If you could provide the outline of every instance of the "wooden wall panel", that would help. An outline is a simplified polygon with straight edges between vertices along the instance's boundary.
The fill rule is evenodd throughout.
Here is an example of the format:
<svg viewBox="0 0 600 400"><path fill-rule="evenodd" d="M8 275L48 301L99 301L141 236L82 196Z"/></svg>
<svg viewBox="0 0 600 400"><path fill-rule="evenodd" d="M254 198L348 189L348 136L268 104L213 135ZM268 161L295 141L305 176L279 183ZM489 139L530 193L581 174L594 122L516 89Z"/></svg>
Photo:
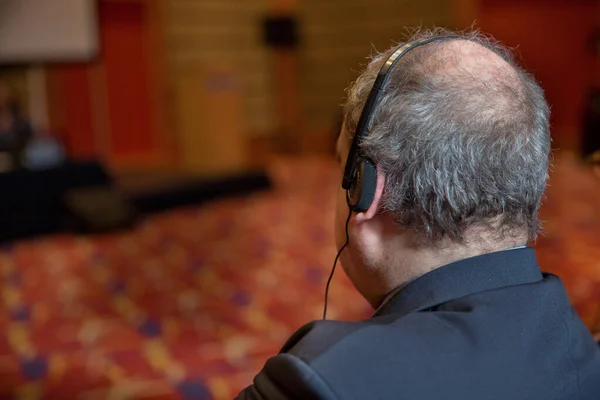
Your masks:
<svg viewBox="0 0 600 400"><path fill-rule="evenodd" d="M300 70L301 76L302 100L308 130L332 130L338 123L344 96L344 89L357 77L358 72L367 61L366 57L376 49L382 51L403 38L407 32L406 27L425 26L452 26L451 0L410 0L401 2L392 0L375 0L367 2L360 0L302 0L299 6L303 43L300 56L301 62Z"/></svg>
<svg viewBox="0 0 600 400"><path fill-rule="evenodd" d="M242 98L239 85L239 73L232 67L222 66L218 68L193 69L182 73L177 80L175 108L178 123L177 138L180 147L181 165L185 172L203 175L217 175L237 171L246 167L246 139L243 133L243 117Z"/></svg>
<svg viewBox="0 0 600 400"><path fill-rule="evenodd" d="M166 23L167 45L169 52L169 77L174 88L180 86L177 79L181 74L194 69L201 70L222 64L233 65L239 73L242 106L241 121L243 131L249 134L271 133L275 126L273 85L272 68L267 49L262 45L261 20L266 14L268 5L266 0L248 0L244 1L232 0L168 0L166 10Z"/></svg>

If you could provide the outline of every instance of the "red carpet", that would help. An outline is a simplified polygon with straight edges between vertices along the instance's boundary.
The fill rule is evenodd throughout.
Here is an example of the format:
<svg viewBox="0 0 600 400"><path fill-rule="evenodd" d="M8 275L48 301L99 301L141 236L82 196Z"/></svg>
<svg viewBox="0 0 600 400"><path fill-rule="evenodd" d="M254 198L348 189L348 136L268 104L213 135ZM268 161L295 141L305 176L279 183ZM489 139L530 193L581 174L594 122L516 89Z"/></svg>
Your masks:
<svg viewBox="0 0 600 400"><path fill-rule="evenodd" d="M2 310L0 323L5 334L0 339L0 398L53 399L230 399L253 378L268 356L276 352L293 330L321 315L324 284L335 253L332 238L334 197L339 178L333 163L316 159L276 161L271 169L278 187L271 192L171 212L148 220L131 232L95 238L55 237L27 242L0 250L0 272L2 276ZM587 323L591 323L600 301L600 184L566 156L558 160L543 215L547 233L537 244L540 263L544 269L562 276L574 304ZM370 311L340 270L332 285L330 318L354 319L368 316Z"/></svg>

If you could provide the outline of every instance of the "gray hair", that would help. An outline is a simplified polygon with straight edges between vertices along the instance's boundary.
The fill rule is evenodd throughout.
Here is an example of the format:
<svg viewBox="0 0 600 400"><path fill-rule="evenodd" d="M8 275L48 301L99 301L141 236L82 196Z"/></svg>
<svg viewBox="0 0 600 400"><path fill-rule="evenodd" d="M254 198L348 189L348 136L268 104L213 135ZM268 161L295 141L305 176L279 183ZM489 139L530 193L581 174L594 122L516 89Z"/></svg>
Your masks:
<svg viewBox="0 0 600 400"><path fill-rule="evenodd" d="M550 146L549 109L542 90L533 77L518 66L510 52L492 39L478 32L457 33L442 29L416 32L410 40L443 35L458 35L460 39L474 42L493 52L508 64L494 71L492 76L477 71L451 70L459 58L447 47L451 40L433 42L411 51L395 67L380 97L367 135L361 144L362 153L375 162L386 176L382 211L390 212L400 226L414 230L431 243L440 242L443 237L456 242L464 242L466 229L480 225L503 237L507 234L527 233L529 241L535 239L540 228L538 214L548 176ZM366 99L380 67L397 47L372 57L366 69L348 90L344 113L345 130L352 138Z"/></svg>

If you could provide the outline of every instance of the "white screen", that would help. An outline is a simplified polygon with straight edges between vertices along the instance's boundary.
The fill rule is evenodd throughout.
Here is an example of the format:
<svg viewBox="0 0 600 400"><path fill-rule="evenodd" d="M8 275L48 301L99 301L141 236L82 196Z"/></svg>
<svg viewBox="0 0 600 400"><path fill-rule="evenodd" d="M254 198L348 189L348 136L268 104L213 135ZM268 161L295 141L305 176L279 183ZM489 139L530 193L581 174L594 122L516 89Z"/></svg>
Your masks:
<svg viewBox="0 0 600 400"><path fill-rule="evenodd" d="M97 17L95 0L0 0L0 64L56 62L65 61L85 61L94 57L98 50Z"/></svg>

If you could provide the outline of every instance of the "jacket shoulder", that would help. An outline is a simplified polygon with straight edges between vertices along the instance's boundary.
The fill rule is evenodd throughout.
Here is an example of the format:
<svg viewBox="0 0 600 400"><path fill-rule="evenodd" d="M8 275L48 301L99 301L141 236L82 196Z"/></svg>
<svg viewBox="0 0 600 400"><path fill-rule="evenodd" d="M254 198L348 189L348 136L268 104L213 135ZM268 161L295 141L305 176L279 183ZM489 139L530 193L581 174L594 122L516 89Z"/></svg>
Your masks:
<svg viewBox="0 0 600 400"><path fill-rule="evenodd" d="M330 349L338 347L346 339L370 324L366 322L314 321L300 328L290 337L281 350L279 354L269 359L262 370L255 378L253 384L240 393L237 400L305 399L336 400L337 398L323 375L314 367L313 362L328 353Z"/></svg>
<svg viewBox="0 0 600 400"><path fill-rule="evenodd" d="M263 369L254 379L254 383L239 394L236 400L281 400L304 399L327 400L337 400L337 398L323 378L313 369L299 358L291 354L281 354L272 357L267 361Z"/></svg>
<svg viewBox="0 0 600 400"><path fill-rule="evenodd" d="M333 321L313 321L303 326L294 333L286 342L279 353L286 353L293 354L305 360L309 360L325 352L330 348L336 345L346 337L371 325L368 321L356 322Z"/></svg>

